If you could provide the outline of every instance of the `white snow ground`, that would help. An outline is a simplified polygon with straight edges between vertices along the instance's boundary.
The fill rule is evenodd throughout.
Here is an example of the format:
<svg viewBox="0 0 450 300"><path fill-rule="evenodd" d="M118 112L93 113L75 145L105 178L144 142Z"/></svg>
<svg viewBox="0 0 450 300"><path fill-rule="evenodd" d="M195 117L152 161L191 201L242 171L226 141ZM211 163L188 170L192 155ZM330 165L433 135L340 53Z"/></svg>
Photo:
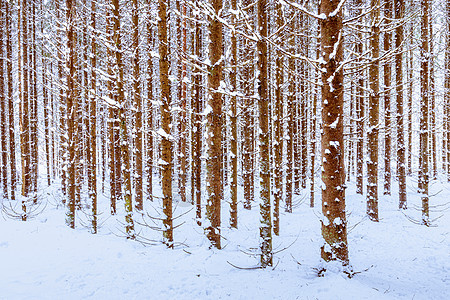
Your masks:
<svg viewBox="0 0 450 300"><path fill-rule="evenodd" d="M263 270L244 270L233 267L228 262L240 267L249 267L257 265L258 235L259 214L257 205L250 211L239 210L239 230L228 229L228 204L223 205L223 250L211 250L201 228L195 224L193 210L176 220L176 224L184 223L175 230L176 247L172 251L159 243L148 245L125 239L122 232L123 214L109 218L107 198L101 197L101 227L98 235L93 235L78 221L76 230L69 229L64 223L65 207L55 205L60 199L54 190L41 191L41 202L47 204L43 211L27 222L10 219L6 213L16 204L3 200L5 211L0 221L0 299L417 299L450 299L450 184L435 181L431 186L431 219L437 218L430 227L415 224L413 220L420 220L420 197L415 191L415 183L408 181L408 209L404 214L397 209L396 182L393 182L393 196L383 196L380 187L380 223L374 223L365 218L365 197L356 194L353 183L347 190L347 206L349 225L348 239L351 265L357 273L351 280L340 272L330 271L318 278L316 269L320 267L320 191L317 191L316 208L309 208L308 193L297 196L294 214L281 213L281 235L274 238L275 262L276 267ZM160 241L161 232L138 225L139 240L149 242L143 238ZM176 208L175 216L187 211L192 207L182 203ZM156 217L159 208L145 202L148 213ZM158 222L146 216L145 221L154 228ZM80 215L79 219L86 225L86 216ZM124 204L118 203L120 210Z"/></svg>

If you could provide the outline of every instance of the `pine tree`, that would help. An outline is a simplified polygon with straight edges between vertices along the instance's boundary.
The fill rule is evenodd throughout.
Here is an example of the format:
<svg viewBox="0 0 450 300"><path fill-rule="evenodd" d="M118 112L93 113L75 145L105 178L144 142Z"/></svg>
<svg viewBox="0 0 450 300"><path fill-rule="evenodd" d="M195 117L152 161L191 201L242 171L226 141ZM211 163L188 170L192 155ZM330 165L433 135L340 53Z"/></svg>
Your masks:
<svg viewBox="0 0 450 300"><path fill-rule="evenodd" d="M323 123L322 144L322 159L323 163L322 176L323 185L322 190L322 210L324 217L322 224L322 233L325 243L321 249L321 256L325 261L336 260L340 261L344 264L348 264L347 231L347 224L345 210L345 182L343 126L343 70L341 66L343 59L343 36L342 12L338 1L326 0L320 2L319 14L323 14L326 18L320 19L321 37L321 49L323 61L321 65L322 75L322 119Z"/></svg>
<svg viewBox="0 0 450 300"><path fill-rule="evenodd" d="M421 44L420 49L421 65L420 72L421 84L420 133L420 137L419 182L419 193L421 194L422 206L422 223L425 225L429 225L429 199L428 195L429 191L429 168L428 164L429 158L429 122L429 108L428 110L429 102L429 46L428 42L429 36L429 0L421 0L420 5L421 15Z"/></svg>
<svg viewBox="0 0 450 300"><path fill-rule="evenodd" d="M260 180L261 184L260 191L261 205L260 203L261 223L260 227L261 247L261 266L264 268L273 264L272 251L272 222L271 217L270 184L270 162L269 139L269 107L268 78L268 50L266 38L268 37L268 28L267 5L266 0L258 0L257 7L257 12L259 39L257 43L258 59L258 67L259 75L257 79L258 83L257 88L258 92L259 116L259 121L260 161Z"/></svg>
<svg viewBox="0 0 450 300"><path fill-rule="evenodd" d="M380 19L379 0L371 0L371 33L370 40L371 58L372 60L369 67L369 85L370 89L369 100L369 118L368 141L369 158L367 164L368 179L367 192L367 213L370 220L378 222L378 140L379 104L379 53Z"/></svg>
<svg viewBox="0 0 450 300"><path fill-rule="evenodd" d="M395 56L396 80L397 123L397 170L399 181L399 208L406 208L406 168L405 153L404 130L403 95L403 73L402 46L404 38L403 37L403 26L397 26L395 34L395 43L397 51ZM402 20L404 15L404 0L394 0L395 16L396 20Z"/></svg>
<svg viewBox="0 0 450 300"><path fill-rule="evenodd" d="M223 178L221 173L223 156L222 149L222 127L223 123L222 114L223 99L219 90L222 78L223 67L222 56L222 25L219 18L222 10L222 0L211 0L211 5L215 14L208 16L209 20L208 25L210 42L209 49L208 81L207 116L207 128L206 132L207 140L207 197L206 215L210 223L206 228L206 233L213 246L219 249L221 248L220 232L221 218L221 203L223 199Z"/></svg>
<svg viewBox="0 0 450 300"><path fill-rule="evenodd" d="M158 19L159 53L160 85L161 91L161 129L162 133L161 150L161 158L160 165L162 172L163 211L165 218L163 221L163 236L168 247L173 247L173 231L172 208L172 155L173 155L171 135L172 120L171 111L171 89L169 79L169 71L170 67L168 41L168 29L169 19L167 14L167 10L169 5L169 1L159 0Z"/></svg>

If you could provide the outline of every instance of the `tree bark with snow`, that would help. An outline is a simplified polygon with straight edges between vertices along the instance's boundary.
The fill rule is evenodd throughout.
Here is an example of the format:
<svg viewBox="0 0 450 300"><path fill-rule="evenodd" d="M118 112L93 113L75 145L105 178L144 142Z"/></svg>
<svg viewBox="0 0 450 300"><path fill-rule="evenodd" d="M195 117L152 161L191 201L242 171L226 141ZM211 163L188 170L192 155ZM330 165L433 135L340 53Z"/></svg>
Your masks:
<svg viewBox="0 0 450 300"><path fill-rule="evenodd" d="M222 42L223 38L222 31L222 24L220 20L222 9L222 0L211 0L210 3L214 13L208 16L209 21L208 25L210 42L209 49L208 81L207 109L207 126L206 130L207 144L207 199L206 214L210 224L206 228L206 233L213 246L219 249L221 248L220 232L221 218L221 205L223 198L223 178L221 174L223 154L222 151L222 128L223 124L222 113L223 100L221 91L218 89L223 89L222 76L223 71Z"/></svg>
<svg viewBox="0 0 450 300"><path fill-rule="evenodd" d="M322 142L322 159L323 163L322 176L322 211L324 215L322 222L322 235L325 242L321 249L321 257L326 261L336 260L348 265L347 228L345 209L345 179L343 125L343 70L342 66L343 60L343 34L342 11L338 1L322 0L320 4L319 13L320 19L321 49L322 55L321 59L322 81L322 119L323 125Z"/></svg>

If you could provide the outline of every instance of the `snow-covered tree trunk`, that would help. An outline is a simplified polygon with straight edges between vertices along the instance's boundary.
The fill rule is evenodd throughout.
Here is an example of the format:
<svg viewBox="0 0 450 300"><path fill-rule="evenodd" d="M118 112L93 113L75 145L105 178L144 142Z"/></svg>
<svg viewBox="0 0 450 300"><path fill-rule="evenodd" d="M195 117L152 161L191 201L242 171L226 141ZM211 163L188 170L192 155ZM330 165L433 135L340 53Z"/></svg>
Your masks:
<svg viewBox="0 0 450 300"><path fill-rule="evenodd" d="M397 49L397 52L395 56L395 61L396 77L395 82L396 88L397 120L397 171L399 183L399 208L406 208L406 170L405 151L406 149L404 139L404 120L403 97L403 59L402 46L404 41L403 34L403 26L397 26L395 33L395 45ZM404 0L394 0L395 19L400 21L403 20L404 14Z"/></svg>
<svg viewBox="0 0 450 300"><path fill-rule="evenodd" d="M429 62L429 10L430 0L420 0L421 20L421 36L420 55L421 61L420 76L421 80L420 123L420 138L419 179L419 193L421 194L422 208L422 223L429 226L429 199L428 195L429 191L429 129Z"/></svg>
<svg viewBox="0 0 450 300"><path fill-rule="evenodd" d="M224 87L222 79L223 66L222 39L222 25L220 19L222 11L222 0L211 0L210 4L212 7L214 14L208 16L209 40L210 38L209 51L208 80L207 109L207 127L206 131L207 153L207 199L206 214L210 224L206 228L206 233L213 246L219 249L221 248L220 232L221 218L221 203L223 199L223 178L221 173L223 156L222 149L222 128L223 124L222 113L223 100L221 91Z"/></svg>
<svg viewBox="0 0 450 300"><path fill-rule="evenodd" d="M368 152L367 171L368 175L367 196L367 213L370 220L378 222L378 154L379 120L379 58L380 18L379 0L371 0L371 27L370 38L371 60L369 68L369 87L370 91L369 98L369 117L368 140Z"/></svg>
<svg viewBox="0 0 450 300"><path fill-rule="evenodd" d="M172 207L172 155L173 157L171 130L172 125L171 98L171 90L169 78L169 71L170 67L168 41L168 31L169 19L167 15L167 11L169 6L169 1L159 0L158 19L159 53L160 85L161 91L161 103L160 107L161 111L161 152L160 165L162 172L163 212L164 216L163 225L163 237L168 247L173 247L173 230Z"/></svg>
<svg viewBox="0 0 450 300"><path fill-rule="evenodd" d="M348 265L347 228L347 223L345 209L345 178L344 155L343 122L343 70L342 66L343 60L343 34L342 11L338 1L322 0L319 9L321 36L321 49L322 55L320 59L322 74L322 119L323 125L322 142L322 211L324 215L322 222L322 234L325 243L321 248L321 256L325 261L336 260Z"/></svg>

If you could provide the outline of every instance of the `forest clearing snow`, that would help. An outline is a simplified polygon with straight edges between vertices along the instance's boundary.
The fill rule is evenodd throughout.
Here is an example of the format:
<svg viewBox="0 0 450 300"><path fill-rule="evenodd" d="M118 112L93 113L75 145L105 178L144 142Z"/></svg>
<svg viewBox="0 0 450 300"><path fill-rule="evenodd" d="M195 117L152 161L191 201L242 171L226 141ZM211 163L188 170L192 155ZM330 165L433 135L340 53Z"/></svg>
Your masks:
<svg viewBox="0 0 450 300"><path fill-rule="evenodd" d="M5 212L0 220L0 299L241 299L450 299L450 184L433 181L430 194L438 193L430 199L431 220L440 217L433 222L431 227L415 224L413 220L420 220L420 198L412 182L408 182L408 211L399 212L395 187L392 196L384 196L380 188L380 223L373 223L365 217L365 197L355 194L355 186L351 183L346 193L349 228L348 238L350 262L355 274L352 278L331 269L322 277L317 277L317 270L322 264L320 258L321 235L320 230L320 186L316 192L316 208L309 208L309 189L305 190L294 199L294 213L286 214L282 208L280 237L273 237L275 267L266 269L239 269L234 266L245 268L258 265L259 231L259 209L256 202L250 212L239 207L239 230L228 228L229 208L227 203L222 204L222 250L210 249L202 228L197 226L194 219L195 212L189 204L183 203L177 206L174 215L182 215L174 225L184 223L174 231L176 249L168 249L160 242L162 233L149 227L156 227L156 219L135 216L138 241L126 240L123 236L123 213L110 217L107 197L100 197L101 225L98 235L92 235L83 225L89 224L85 215L78 214L77 229L71 230L64 224L65 208L54 204L58 202L55 190L42 191L46 205L42 212L26 223L6 217L11 203L4 199ZM145 202L146 210L156 218L160 209L155 203Z"/></svg>

